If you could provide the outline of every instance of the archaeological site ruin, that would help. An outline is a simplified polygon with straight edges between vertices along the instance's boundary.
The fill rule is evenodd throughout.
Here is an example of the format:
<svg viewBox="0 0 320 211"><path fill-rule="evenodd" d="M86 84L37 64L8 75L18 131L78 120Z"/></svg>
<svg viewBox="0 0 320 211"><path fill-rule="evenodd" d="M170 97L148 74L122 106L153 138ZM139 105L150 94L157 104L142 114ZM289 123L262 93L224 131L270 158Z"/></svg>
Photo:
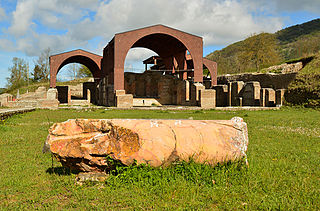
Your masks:
<svg viewBox="0 0 320 211"><path fill-rule="evenodd" d="M13 101L13 96L8 94L0 95L0 105L10 107L56 107L60 104L75 105L88 105L92 104L122 108L128 108L142 106L163 106L167 105L196 106L205 109L220 107L245 106L274 107L283 105L285 91L288 86L302 66L301 62L296 64L284 64L274 68L284 70L279 74L247 74L235 76L217 76L217 63L203 57L203 38L162 25L157 25L116 34L103 50L103 56L98 55L79 49L50 56L50 89L46 91L44 87L40 87L36 92L23 94ZM92 81L82 83L78 85L68 86L56 86L57 75L64 66L71 63L78 63L87 67L93 75ZM125 72L125 60L129 50L137 47L151 49L157 54L142 61L146 68L143 73ZM205 76L204 69L208 70Z"/></svg>

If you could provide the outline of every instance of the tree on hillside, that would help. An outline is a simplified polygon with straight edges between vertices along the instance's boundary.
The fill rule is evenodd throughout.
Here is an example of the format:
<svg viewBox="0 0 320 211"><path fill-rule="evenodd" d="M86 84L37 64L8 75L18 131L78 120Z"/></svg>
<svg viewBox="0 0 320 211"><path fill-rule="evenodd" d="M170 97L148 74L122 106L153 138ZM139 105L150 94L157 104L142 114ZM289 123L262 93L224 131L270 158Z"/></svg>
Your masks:
<svg viewBox="0 0 320 211"><path fill-rule="evenodd" d="M15 57L12 60L13 65L8 70L10 73L10 77L7 78L7 88L10 89L16 88L24 85L28 83L29 77L29 66L27 62L23 59Z"/></svg>
<svg viewBox="0 0 320 211"><path fill-rule="evenodd" d="M302 36L297 40L289 44L286 44L283 52L284 56L287 60L292 59L303 57L305 57L316 54L320 51L320 32L316 32L318 33L309 34L309 35Z"/></svg>
<svg viewBox="0 0 320 211"><path fill-rule="evenodd" d="M91 72L86 66L82 65L81 64L78 70L78 77L80 78L89 77L93 77L92 73Z"/></svg>
<svg viewBox="0 0 320 211"><path fill-rule="evenodd" d="M240 53L238 56L240 66L240 70L244 70L248 69L253 68L259 71L261 67L264 67L268 65L278 63L280 56L277 50L277 42L276 38L273 34L265 33L260 33L262 34L250 36L249 38L245 40Z"/></svg>
<svg viewBox="0 0 320 211"><path fill-rule="evenodd" d="M41 81L43 77L42 78L42 74L43 76L41 68L37 63L34 68L32 73L31 73L33 77L33 81L37 82Z"/></svg>
<svg viewBox="0 0 320 211"><path fill-rule="evenodd" d="M257 35L253 35L242 41L232 44L221 50L215 51L206 57L217 62L219 67L217 72L220 74L235 73L259 71L260 69L270 65L278 64L277 63L283 59L279 54L278 40L274 34L262 33Z"/></svg>
<svg viewBox="0 0 320 211"><path fill-rule="evenodd" d="M49 80L50 68L49 59L51 50L50 49L49 47L42 52L41 53L37 60L34 61L35 65L32 75L33 75L33 80L37 82L43 81L47 81Z"/></svg>

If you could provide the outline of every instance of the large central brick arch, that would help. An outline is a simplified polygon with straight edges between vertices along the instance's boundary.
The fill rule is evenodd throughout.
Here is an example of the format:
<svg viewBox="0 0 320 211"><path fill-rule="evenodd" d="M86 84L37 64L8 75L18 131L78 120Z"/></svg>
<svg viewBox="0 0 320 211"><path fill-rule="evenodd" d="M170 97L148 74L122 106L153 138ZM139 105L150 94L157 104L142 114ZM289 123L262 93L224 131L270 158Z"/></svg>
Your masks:
<svg viewBox="0 0 320 211"><path fill-rule="evenodd" d="M101 79L101 64L102 56L97 55L83 50L77 49L79 50L75 50L55 55L50 56L50 87L52 88L56 87L56 83L57 75L60 69L64 66L71 63L79 63L86 66L91 72L96 81L97 80Z"/></svg>
<svg viewBox="0 0 320 211"><path fill-rule="evenodd" d="M104 76L108 76L108 83L114 85L114 90L124 90L124 66L126 55L131 48L138 47L145 47L159 54L159 56L163 58L168 67L171 59L176 59L176 62L180 68L186 68L186 57L188 50L193 60L194 68L194 82L203 82L203 43L202 39L203 38L162 25L157 25L148 27L117 34L114 37L105 48L103 57L102 70Z"/></svg>

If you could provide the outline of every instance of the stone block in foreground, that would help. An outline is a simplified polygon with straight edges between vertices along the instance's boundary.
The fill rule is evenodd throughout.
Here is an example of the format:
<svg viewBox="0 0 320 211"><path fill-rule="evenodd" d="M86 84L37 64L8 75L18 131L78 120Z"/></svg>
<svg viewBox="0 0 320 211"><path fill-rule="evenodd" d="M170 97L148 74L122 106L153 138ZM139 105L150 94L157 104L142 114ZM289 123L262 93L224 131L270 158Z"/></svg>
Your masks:
<svg viewBox="0 0 320 211"><path fill-rule="evenodd" d="M106 158L108 157L118 161L125 165L129 165L135 162L139 164L146 163L155 167L169 165L171 162L179 160L188 161L192 158L196 163L205 163L212 165L240 159L246 156L246 152L248 143L248 136L246 123L239 117L235 117L230 120L147 120L125 119L73 119L60 123L56 123L49 129L49 133L43 149L45 151L50 151L64 166L87 172L102 172L112 167Z"/></svg>

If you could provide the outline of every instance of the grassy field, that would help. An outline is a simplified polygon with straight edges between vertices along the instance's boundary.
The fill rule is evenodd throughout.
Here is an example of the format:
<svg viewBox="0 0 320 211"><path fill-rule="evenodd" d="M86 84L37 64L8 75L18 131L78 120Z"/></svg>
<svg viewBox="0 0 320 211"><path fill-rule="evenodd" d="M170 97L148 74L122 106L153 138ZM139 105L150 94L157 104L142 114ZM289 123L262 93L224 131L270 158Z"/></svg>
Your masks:
<svg viewBox="0 0 320 211"><path fill-rule="evenodd" d="M239 111L235 112L215 111L181 111L103 110L89 111L61 110L55 111L41 110L12 117L0 125L0 209L118 209L122 208L129 209L236 209L281 209L320 210L320 110L284 108L279 111ZM212 168L208 166L191 163L180 163L167 169L156 169L145 166L124 168L120 170L118 174L111 175L106 182L100 183L89 182L81 186L75 183L75 174L63 168L55 160L52 166L51 154L43 154L41 150L49 128L54 122L59 122L72 118L161 118L186 119L191 117L195 119L229 119L235 116L240 116L248 123L249 137L248 159L249 168L241 163L226 164Z"/></svg>

